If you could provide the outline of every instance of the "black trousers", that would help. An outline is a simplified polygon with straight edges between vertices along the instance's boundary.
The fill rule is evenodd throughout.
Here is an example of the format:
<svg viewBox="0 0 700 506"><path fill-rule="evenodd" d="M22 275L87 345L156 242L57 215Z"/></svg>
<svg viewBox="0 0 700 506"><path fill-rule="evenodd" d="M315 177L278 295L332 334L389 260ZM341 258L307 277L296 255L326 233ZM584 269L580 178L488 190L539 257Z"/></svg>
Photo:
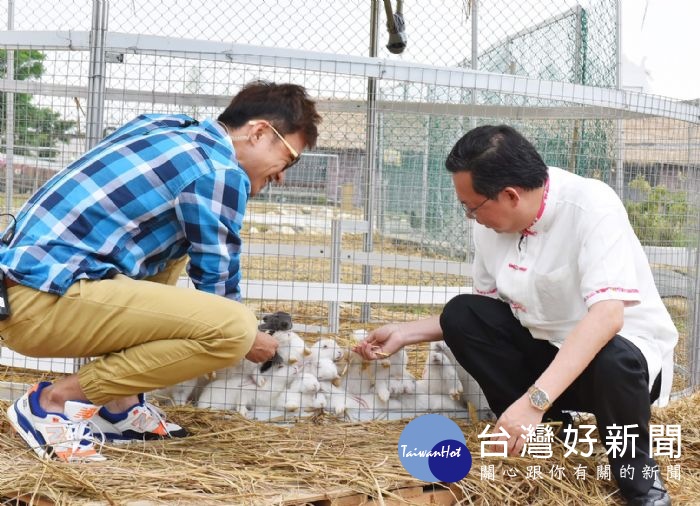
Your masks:
<svg viewBox="0 0 700 506"><path fill-rule="evenodd" d="M487 297L476 295L460 295L448 302L441 315L440 322L445 341L457 360L478 383L495 414L499 416L516 400L522 396L554 359L558 348L546 341L534 339L530 333L514 316L506 303ZM595 415L600 435L599 441L606 443L607 427L637 424L637 428L630 431L637 434L634 459L628 444L624 455L612 459L612 452L608 454L609 463L623 495L630 497L646 493L653 485L653 472L648 480L643 477L644 466L654 468L656 464L649 454L649 436L650 404L659 397L660 375L656 379L650 396L647 363L641 351L629 341L617 335L606 344L582 373L554 403L543 419L561 420L561 410L588 412ZM634 467L633 479L621 476L620 469L629 465Z"/></svg>

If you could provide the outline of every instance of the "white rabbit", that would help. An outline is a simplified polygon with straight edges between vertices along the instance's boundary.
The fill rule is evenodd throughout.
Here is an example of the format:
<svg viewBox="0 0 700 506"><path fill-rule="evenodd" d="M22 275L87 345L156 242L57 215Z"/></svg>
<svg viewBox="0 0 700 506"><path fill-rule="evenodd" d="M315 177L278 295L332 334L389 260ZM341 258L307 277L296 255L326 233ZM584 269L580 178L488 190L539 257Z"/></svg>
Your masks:
<svg viewBox="0 0 700 506"><path fill-rule="evenodd" d="M357 421L370 418L373 418L375 411L387 411L387 405L379 401L376 395L372 392L361 394L353 394L348 392L342 388L331 386L330 391L325 393L327 400L327 409L336 415L344 417L350 420ZM389 409L400 409L400 405L395 405L391 404Z"/></svg>
<svg viewBox="0 0 700 506"><path fill-rule="evenodd" d="M343 349L335 340L326 338L320 339L309 347L310 352L309 356L305 358L305 364L315 364L321 359L329 359L334 362L336 362L345 356L345 352Z"/></svg>
<svg viewBox="0 0 700 506"><path fill-rule="evenodd" d="M345 410L346 405L345 398L347 394L344 389L338 388L341 383L341 377L335 363L329 359L325 358L321 358L315 366L307 365L305 370L315 374L319 382L320 386L319 394L323 397L323 407L328 407L329 410L337 415L342 414Z"/></svg>
<svg viewBox="0 0 700 506"><path fill-rule="evenodd" d="M360 410L368 411L373 409L376 403L376 397L373 391L373 371L376 365L373 361L366 361L358 354L349 350L345 355L345 361L342 369L340 381L330 386L330 391L326 392L329 410L338 415L344 414L348 418L355 420L360 420Z"/></svg>
<svg viewBox="0 0 700 506"><path fill-rule="evenodd" d="M283 360L284 364L290 365L303 363L304 359L311 353L304 341L299 335L292 331L277 331L272 335L278 340L279 344L277 352Z"/></svg>
<svg viewBox="0 0 700 506"><path fill-rule="evenodd" d="M464 405L456 400L461 398L462 386L457 374L455 367L447 356L443 353L434 349L429 352L422 378L416 382L414 395L405 395L402 399L402 407L407 410L412 409L419 411L450 411L463 409Z"/></svg>
<svg viewBox="0 0 700 506"><path fill-rule="evenodd" d="M328 392L331 384L338 386L340 385L340 376L335 362L339 360L345 356L345 352L338 344L335 340L323 338L309 346L310 354L304 360L304 370L315 375L321 383L321 391Z"/></svg>
<svg viewBox="0 0 700 506"><path fill-rule="evenodd" d="M388 402L391 392L390 393L389 379L391 372L391 363L389 359L380 359L375 361L372 365L371 370L373 371L374 383L374 390L378 398L384 403Z"/></svg>
<svg viewBox="0 0 700 506"><path fill-rule="evenodd" d="M285 405L289 386L301 373L301 364L290 365L282 364L274 364L271 368L264 372L258 372L256 384L258 385L255 400L255 409L262 411L268 410L270 411L283 410L287 409ZM289 406L293 409L293 404Z"/></svg>
<svg viewBox="0 0 700 506"><path fill-rule="evenodd" d="M354 351L350 351L347 356L347 362L342 376L341 387L349 394L362 395L371 394L374 382L374 370L376 365L374 362L366 361L358 354Z"/></svg>
<svg viewBox="0 0 700 506"><path fill-rule="evenodd" d="M408 358L405 349L401 349L386 359L378 360L375 369L374 377L375 391L382 402L388 402L389 397L397 397L402 394L407 393L413 393L415 390L415 379L411 373L407 370Z"/></svg>
<svg viewBox="0 0 700 506"><path fill-rule="evenodd" d="M316 376L321 385L321 392L329 392L331 385L336 386L340 386L341 381L341 377L338 371L337 365L329 359L325 358L322 358L314 364L305 364L305 368L304 370Z"/></svg>
<svg viewBox="0 0 700 506"><path fill-rule="evenodd" d="M241 382L246 380L247 376L256 374L262 364L252 362L244 358L236 364L229 367L216 370L214 373L215 379L222 379L224 378Z"/></svg>
<svg viewBox="0 0 700 506"><path fill-rule="evenodd" d="M456 360L453 353L443 341L438 341L430 344L434 345L436 350L441 351L447 355L455 366L457 371L457 375L463 387L464 391L462 392L461 399L464 404L471 403L477 409L479 417L484 418L495 418L495 416L488 406L488 403L478 383Z"/></svg>
<svg viewBox="0 0 700 506"><path fill-rule="evenodd" d="M328 404L339 410L341 402L344 402L346 417L355 420L373 418L375 413L385 413L392 410L400 410L401 406L397 399L389 399L390 395L388 381L380 382L378 391L375 387L375 382L378 374L381 380L383 373L388 380L390 361L386 359L366 361L358 354L351 351L347 357L347 362L341 382L340 389L345 391L346 395L343 401L337 399L339 395L334 395Z"/></svg>
<svg viewBox="0 0 700 506"><path fill-rule="evenodd" d="M284 406L285 410L290 411L323 409L326 405L326 397L320 392L321 386L318 379L312 374L308 372L300 372L290 383L287 391L280 396Z"/></svg>
<svg viewBox="0 0 700 506"><path fill-rule="evenodd" d="M238 411L242 416L249 416L251 411L269 412L284 409L283 403L280 403L280 396L286 392L289 384L299 373L299 367L282 364L275 364L264 372L260 372L259 365L248 362L239 366L218 371L221 375L204 388L197 404L198 407L210 407L214 409L225 409Z"/></svg>
<svg viewBox="0 0 700 506"><path fill-rule="evenodd" d="M199 378L194 378L176 384L152 391L148 393L149 398L156 400L163 405L184 405L193 394L199 383Z"/></svg>
<svg viewBox="0 0 700 506"><path fill-rule="evenodd" d="M326 405L329 411L339 416L344 414L347 409L359 409L359 405L356 400L352 399L349 400L349 394L343 389L331 385L327 392L323 391L326 398Z"/></svg>
<svg viewBox="0 0 700 506"><path fill-rule="evenodd" d="M203 388L196 405L200 407L224 410L233 410L238 412L244 416L248 416L249 411L255 407L255 400L257 396L258 383L259 377L254 373L243 377L235 375L232 371L229 377L225 374L211 382Z"/></svg>
<svg viewBox="0 0 700 506"><path fill-rule="evenodd" d="M189 404L198 405L198 401L201 395L209 384L216 380L225 380L230 387L238 386L247 380L247 376L254 374L259 365L244 359L235 364L235 365L217 370L205 375L200 376L168 387L151 392L149 395L161 402L170 402L175 405L180 405Z"/></svg>
<svg viewBox="0 0 700 506"><path fill-rule="evenodd" d="M431 353L441 354L444 356L439 358L434 356L429 356L429 361L433 364L442 363L443 367L439 370L446 392L449 396L455 400L460 400L463 392L463 385L459 377L457 370L457 365L451 352L447 346L443 341L431 342Z"/></svg>
<svg viewBox="0 0 700 506"><path fill-rule="evenodd" d="M214 381L219 381L216 386L220 386L222 381L230 388L237 387L246 384L250 384L250 378L255 379L261 364L254 363L244 358L234 365L226 368L219 369L210 374L197 379L197 383L190 395L188 401L198 406L198 401L202 393L206 391L206 387Z"/></svg>

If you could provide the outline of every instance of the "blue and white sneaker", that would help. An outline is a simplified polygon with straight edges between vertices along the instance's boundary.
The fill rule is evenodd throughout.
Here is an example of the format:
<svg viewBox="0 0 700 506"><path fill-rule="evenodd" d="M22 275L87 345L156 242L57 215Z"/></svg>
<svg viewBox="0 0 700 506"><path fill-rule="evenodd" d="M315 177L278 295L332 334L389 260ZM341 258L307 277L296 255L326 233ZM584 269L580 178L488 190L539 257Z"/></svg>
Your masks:
<svg viewBox="0 0 700 506"><path fill-rule="evenodd" d="M95 447L95 443L102 445L103 441L95 438L91 429L91 420L98 410L98 406L78 401L66 401L65 406L65 414L44 411L39 404L39 393L52 383L42 382L35 385L7 409L8 421L16 431L35 452L40 458L60 460L67 462L94 462L107 460Z"/></svg>
<svg viewBox="0 0 700 506"><path fill-rule="evenodd" d="M96 413L92 420L104 435L106 440L116 443L124 443L132 441L139 441L185 437L190 435L185 429L174 423L166 421L166 416L164 412L155 406L145 401L143 394L138 395L139 402L127 410L121 413L112 413L103 407Z"/></svg>

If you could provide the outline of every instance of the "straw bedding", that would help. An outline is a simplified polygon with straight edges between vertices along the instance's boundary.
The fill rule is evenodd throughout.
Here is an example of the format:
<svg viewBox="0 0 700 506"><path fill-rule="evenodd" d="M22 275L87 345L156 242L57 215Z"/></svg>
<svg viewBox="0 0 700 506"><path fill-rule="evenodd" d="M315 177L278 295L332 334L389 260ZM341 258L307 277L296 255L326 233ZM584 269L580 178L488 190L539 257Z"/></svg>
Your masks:
<svg viewBox="0 0 700 506"><path fill-rule="evenodd" d="M397 454L398 438L407 421L347 423L321 416L289 427L252 421L226 413L179 407L168 409L169 417L191 430L191 437L176 441L143 443L117 447L105 447L103 452L110 460L99 464L73 465L40 461L12 431L3 416L0 425L0 492L1 504L16 504L9 499L21 497L26 503L41 504L304 504L328 492L331 498L359 494L343 504L359 503L367 496L374 497L378 504L409 504L414 500L399 497L396 488L425 484L413 479L402 467ZM614 482L595 479L595 465L607 463L601 446L591 458L564 457L562 444L554 444L552 459L479 457L480 440L476 437L487 422L459 423L465 434L474 459L472 470L466 478L453 486L454 503L490 505L620 504ZM653 424L682 424L682 457L676 460L660 456L657 461L675 504L700 504L700 392L654 412ZM666 466L670 464L681 464L680 481L667 479ZM543 474L536 480L526 478L527 467L540 464ZM579 464L588 466L588 478L584 481L575 479L574 468ZM481 479L480 466L494 464L494 480ZM550 476L549 468L559 464L566 469L562 479ZM513 473L514 468L518 476L511 478L504 473ZM3 412L9 403L0 402Z"/></svg>

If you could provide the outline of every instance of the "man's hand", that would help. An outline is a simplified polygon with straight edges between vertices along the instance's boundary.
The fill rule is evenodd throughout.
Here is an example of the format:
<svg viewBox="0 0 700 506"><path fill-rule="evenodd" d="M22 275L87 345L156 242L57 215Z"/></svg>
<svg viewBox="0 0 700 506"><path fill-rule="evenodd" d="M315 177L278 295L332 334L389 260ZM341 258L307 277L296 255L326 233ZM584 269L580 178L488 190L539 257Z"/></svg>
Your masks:
<svg viewBox="0 0 700 506"><path fill-rule="evenodd" d="M262 363L272 359L276 352L279 345L277 339L267 333L258 331L252 347L245 357L247 359L255 363Z"/></svg>
<svg viewBox="0 0 700 506"><path fill-rule="evenodd" d="M365 339L354 347L353 350L367 360L375 360L379 358L383 358L394 353L403 347L405 343L399 326L395 324L388 324L371 331Z"/></svg>
<svg viewBox="0 0 700 506"><path fill-rule="evenodd" d="M511 456L519 455L526 440L521 435L527 436L527 430L522 428L534 427L541 422L544 413L531 405L527 395L523 395L512 404L502 414L495 425L494 432L500 433L502 426L510 436L509 440L505 435L493 439L493 441L507 441L508 445L508 454Z"/></svg>

